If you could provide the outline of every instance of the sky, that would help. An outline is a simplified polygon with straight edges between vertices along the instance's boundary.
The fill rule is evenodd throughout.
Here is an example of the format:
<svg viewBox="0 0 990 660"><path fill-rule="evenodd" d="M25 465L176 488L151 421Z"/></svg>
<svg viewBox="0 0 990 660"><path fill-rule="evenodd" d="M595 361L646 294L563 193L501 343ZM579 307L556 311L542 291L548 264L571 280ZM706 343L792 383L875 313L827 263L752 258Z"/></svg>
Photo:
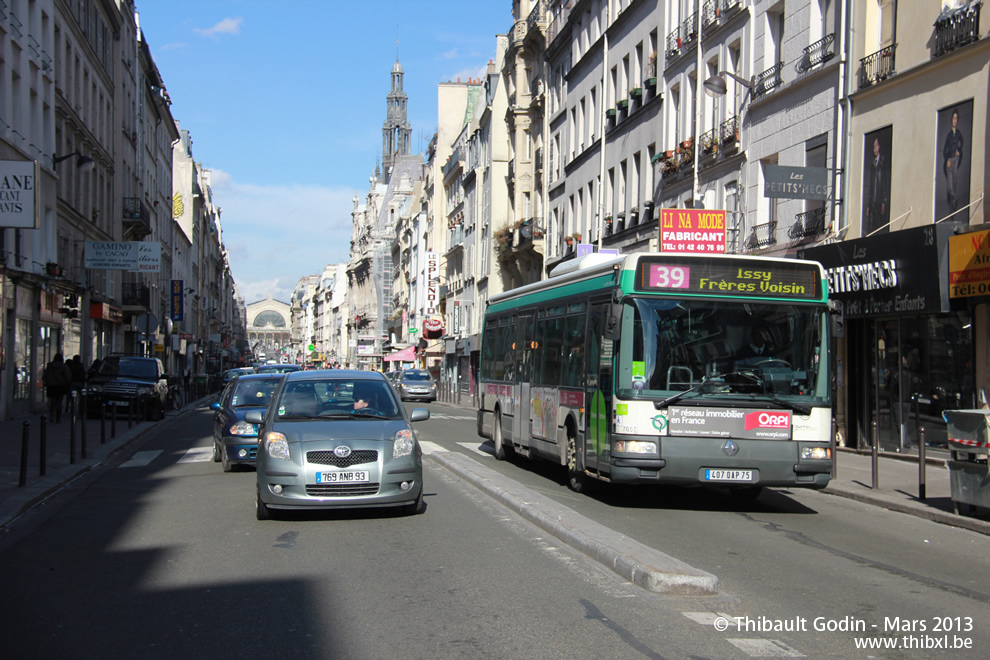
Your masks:
<svg viewBox="0 0 990 660"><path fill-rule="evenodd" d="M286 303L301 277L320 274L328 263L347 263L352 232L351 215L355 194L363 204L373 172L381 159L382 132L393 66L397 56L404 72L404 90L408 98L407 118L412 128L411 153L423 153L437 128L437 83L481 77L495 53L496 36L512 29L511 0L188 0L136 0L140 26L172 101L172 115L191 136L193 160L212 171L213 202L221 208L222 235L238 291L248 305L271 296Z"/></svg>

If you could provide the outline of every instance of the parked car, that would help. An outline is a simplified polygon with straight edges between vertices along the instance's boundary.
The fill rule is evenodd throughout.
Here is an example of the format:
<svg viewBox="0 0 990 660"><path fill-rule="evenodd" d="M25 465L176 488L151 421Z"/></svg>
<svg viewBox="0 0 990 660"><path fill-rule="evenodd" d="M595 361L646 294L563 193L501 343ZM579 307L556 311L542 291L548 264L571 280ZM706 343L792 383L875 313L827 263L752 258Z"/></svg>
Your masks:
<svg viewBox="0 0 990 660"><path fill-rule="evenodd" d="M91 417L98 413L99 407L105 404L109 406L112 415L118 411L128 412L132 405L136 407L138 414L148 420L159 420L165 417L168 388L167 375L160 359L149 357L117 355L110 355L103 359L98 370L90 376L86 389L88 413Z"/></svg>
<svg viewBox="0 0 990 660"><path fill-rule="evenodd" d="M410 423L429 419L430 411L420 408L407 413L382 373L345 370L296 371L285 375L266 410L247 412L245 422L259 425L256 504L258 520L272 518L281 510L301 510L374 507L401 507L410 514L422 510L423 486L422 450Z"/></svg>
<svg viewBox="0 0 990 660"><path fill-rule="evenodd" d="M230 472L235 465L254 465L257 451L257 426L244 420L246 413L265 409L270 401L271 397L283 374L251 374L238 375L225 387L218 401L211 404L210 409L214 411L213 422L213 437L214 443L213 458L214 462L221 462L224 472Z"/></svg>
<svg viewBox="0 0 990 660"><path fill-rule="evenodd" d="M239 375L250 374L256 373L253 367L240 367L238 368L229 369L224 372L223 379L223 385L225 386L234 378Z"/></svg>
<svg viewBox="0 0 990 660"><path fill-rule="evenodd" d="M260 374L269 373L288 373L302 370L301 365L291 364L284 364L273 363L269 364L261 365L256 372Z"/></svg>
<svg viewBox="0 0 990 660"><path fill-rule="evenodd" d="M416 369L405 369L395 384L402 401L415 400L432 402L437 400L438 387L428 371Z"/></svg>

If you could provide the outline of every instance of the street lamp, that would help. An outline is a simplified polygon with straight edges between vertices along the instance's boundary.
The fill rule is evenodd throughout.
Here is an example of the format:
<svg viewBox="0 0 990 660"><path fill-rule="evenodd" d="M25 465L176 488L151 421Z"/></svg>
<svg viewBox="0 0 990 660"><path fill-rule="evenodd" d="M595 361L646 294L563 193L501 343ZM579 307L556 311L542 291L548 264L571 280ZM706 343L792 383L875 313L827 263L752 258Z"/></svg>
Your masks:
<svg viewBox="0 0 990 660"><path fill-rule="evenodd" d="M746 93L751 93L754 83L752 79L748 81L728 71L723 71L718 74L710 77L704 83L705 91L712 97L717 97L724 96L727 92L727 85L724 76L728 76L748 89Z"/></svg>
<svg viewBox="0 0 990 660"><path fill-rule="evenodd" d="M63 156L52 155L53 169L57 169L57 164L74 156L76 156L76 167L81 171L88 171L93 169L96 163L91 157L83 155L78 150Z"/></svg>

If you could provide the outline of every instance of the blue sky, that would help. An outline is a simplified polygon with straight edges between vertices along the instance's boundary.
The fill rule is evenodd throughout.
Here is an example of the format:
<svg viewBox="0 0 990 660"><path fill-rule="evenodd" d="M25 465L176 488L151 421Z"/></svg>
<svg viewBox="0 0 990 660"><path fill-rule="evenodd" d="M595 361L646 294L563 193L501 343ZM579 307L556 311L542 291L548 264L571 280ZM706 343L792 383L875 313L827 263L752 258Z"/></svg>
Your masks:
<svg viewBox="0 0 990 660"><path fill-rule="evenodd" d="M404 71L413 153L422 153L437 128L437 83L480 76L495 53L495 35L510 31L512 0L136 0L140 24L173 103L172 114L191 135L194 159L213 172L214 202L222 208L223 240L229 251L233 276L247 304L272 295L287 302L300 277L320 273L327 263L347 262L351 235L350 214L355 194L363 201L380 155L390 74L397 52Z"/></svg>

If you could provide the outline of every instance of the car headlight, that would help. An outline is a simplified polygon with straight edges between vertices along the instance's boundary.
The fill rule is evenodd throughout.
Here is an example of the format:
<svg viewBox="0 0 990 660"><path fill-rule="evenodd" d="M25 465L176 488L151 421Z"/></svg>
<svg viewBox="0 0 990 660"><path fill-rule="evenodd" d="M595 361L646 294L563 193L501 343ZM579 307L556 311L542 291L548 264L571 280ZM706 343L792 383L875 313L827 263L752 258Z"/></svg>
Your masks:
<svg viewBox="0 0 990 660"><path fill-rule="evenodd" d="M229 435L242 436L249 436L257 434L257 427L253 424L248 423L243 421L239 421L231 426L229 430Z"/></svg>
<svg viewBox="0 0 990 660"><path fill-rule="evenodd" d="M88 393L97 394L102 394L104 390L103 384L90 384L88 388Z"/></svg>
<svg viewBox="0 0 990 660"><path fill-rule="evenodd" d="M404 456L410 455L413 451L415 447L415 440L412 431L408 429L403 429L398 431L395 435L393 443L393 458L398 458Z"/></svg>
<svg viewBox="0 0 990 660"><path fill-rule="evenodd" d="M620 441L616 441L616 452L621 453L654 454L657 452L657 448L656 443L647 441Z"/></svg>
<svg viewBox="0 0 990 660"><path fill-rule="evenodd" d="M273 458L289 460L290 456L288 442L284 434L277 432L272 432L267 434L265 444L266 449L268 454Z"/></svg>
<svg viewBox="0 0 990 660"><path fill-rule="evenodd" d="M153 392L153 388L149 386L142 386L136 388L136 394L139 396L150 396Z"/></svg>

